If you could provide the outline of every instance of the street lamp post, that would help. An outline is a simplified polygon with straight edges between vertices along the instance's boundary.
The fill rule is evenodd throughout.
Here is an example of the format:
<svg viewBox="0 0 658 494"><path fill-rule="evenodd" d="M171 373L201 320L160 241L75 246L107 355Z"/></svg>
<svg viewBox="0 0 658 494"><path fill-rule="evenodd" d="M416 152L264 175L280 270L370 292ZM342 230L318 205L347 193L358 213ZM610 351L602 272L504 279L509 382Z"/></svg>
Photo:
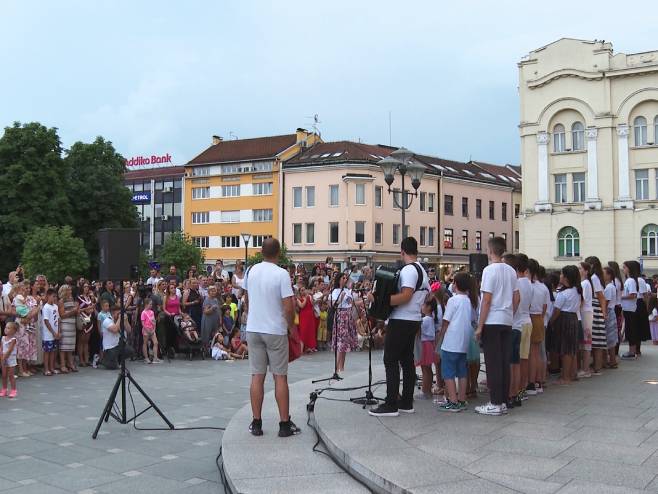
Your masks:
<svg viewBox="0 0 658 494"><path fill-rule="evenodd" d="M387 157L378 162L384 174L384 179L388 187L388 193L393 195L394 204L401 209L402 230L401 234L404 238L406 223L406 210L410 207L414 197L418 197L418 192L424 172L424 167L418 163L412 161L414 153L403 147L393 152ZM401 177L401 203L397 201L395 192L391 189L396 171L400 173ZM405 176L408 174L411 178L411 182L415 192L409 192L405 190ZM411 200L408 199L411 195Z"/></svg>
<svg viewBox="0 0 658 494"><path fill-rule="evenodd" d="M248 245L250 240L252 236L250 233L241 233L241 236L244 242L245 248L245 257L244 259L245 269L247 265L248 253Z"/></svg>

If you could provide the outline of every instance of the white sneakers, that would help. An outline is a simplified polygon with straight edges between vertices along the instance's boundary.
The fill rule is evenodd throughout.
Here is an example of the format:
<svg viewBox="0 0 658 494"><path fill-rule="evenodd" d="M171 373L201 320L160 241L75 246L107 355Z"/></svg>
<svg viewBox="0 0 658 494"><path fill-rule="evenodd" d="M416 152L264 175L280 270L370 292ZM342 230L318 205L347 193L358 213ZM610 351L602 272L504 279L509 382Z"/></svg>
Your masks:
<svg viewBox="0 0 658 494"><path fill-rule="evenodd" d="M487 404L475 407L475 412L483 415L498 416L503 415L507 413L507 408L505 404L499 405L495 405L490 402Z"/></svg>

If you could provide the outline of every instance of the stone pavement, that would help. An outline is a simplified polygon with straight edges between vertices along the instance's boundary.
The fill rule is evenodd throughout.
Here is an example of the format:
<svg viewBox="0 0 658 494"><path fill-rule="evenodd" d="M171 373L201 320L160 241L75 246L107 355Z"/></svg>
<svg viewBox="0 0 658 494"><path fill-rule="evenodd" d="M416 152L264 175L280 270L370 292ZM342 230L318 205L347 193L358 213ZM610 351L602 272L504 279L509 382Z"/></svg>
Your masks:
<svg viewBox="0 0 658 494"><path fill-rule="evenodd" d="M644 381L658 382L658 347L645 345L641 360L620 363L620 368L569 386L549 386L543 395L532 397L523 406L502 417L482 417L469 410L458 414L440 413L431 402L416 401L416 414L390 418L373 418L354 404L318 399L315 408L315 420L321 435L341 466L364 482L375 492L417 493L560 493L635 493L658 492L658 386ZM250 413L244 408L236 416L237 427L232 420L224 439L227 471L242 492L298 492L303 485L309 487L306 492L362 492L362 485L346 480L330 461L321 455L310 453L315 434L305 426L303 436L279 441L272 432L261 441L251 439L243 425ZM298 411L308 399L309 382L300 382L293 388L293 396L299 396ZM332 386L340 387L364 384L367 373L351 374L346 379ZM255 453L264 459L245 466L236 460ZM325 392L322 396L345 399L347 394ZM383 377L383 367L376 365L375 382ZM344 479L339 489L335 479Z"/></svg>
<svg viewBox="0 0 658 494"><path fill-rule="evenodd" d="M223 493L215 463L222 435L220 431L135 431L131 425L119 425L112 420L102 426L98 440L92 440L91 434L116 377L116 372L86 368L77 374L50 377L38 376L18 380L19 396L16 400L0 399L0 494L116 493L184 492L191 493ZM174 360L171 364L151 365L133 363L129 365L134 377L175 425L186 427L213 426L224 427L232 416L248 402L249 370L248 361L228 362ZM291 365L291 382L331 373L333 369L333 354L321 352L303 358ZM367 368L367 354L355 354L348 357L348 368L356 372ZM150 410L137 421L143 427L163 427L163 422ZM144 407L144 401L135 397L138 410Z"/></svg>

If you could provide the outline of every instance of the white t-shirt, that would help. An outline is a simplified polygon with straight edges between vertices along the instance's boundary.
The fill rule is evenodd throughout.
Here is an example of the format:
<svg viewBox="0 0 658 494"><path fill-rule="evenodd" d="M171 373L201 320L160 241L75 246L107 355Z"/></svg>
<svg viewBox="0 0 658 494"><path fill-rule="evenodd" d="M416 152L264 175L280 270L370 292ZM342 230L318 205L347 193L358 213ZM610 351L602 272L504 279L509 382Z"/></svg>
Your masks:
<svg viewBox="0 0 658 494"><path fill-rule="evenodd" d="M116 347L119 343L120 336L119 332L115 333L112 332L108 329L115 324L112 317L106 317L102 323L102 345L104 350L108 350Z"/></svg>
<svg viewBox="0 0 658 494"><path fill-rule="evenodd" d="M415 264L420 267L423 278L420 288L414 292L410 301L406 304L394 307L389 319L413 321L422 321L422 316L421 309L429 290L429 279L427 274L420 264L416 262ZM398 287L399 291L406 287L415 290L418 282L418 270L410 264L403 267L400 273Z"/></svg>
<svg viewBox="0 0 658 494"><path fill-rule="evenodd" d="M158 276L154 277L149 277L147 280L146 284L149 285L156 286L159 282L163 280L163 278L161 277L156 277Z"/></svg>
<svg viewBox="0 0 658 494"><path fill-rule="evenodd" d="M249 303L249 308L247 324L247 331L252 332L279 335L286 335L288 326L283 307L283 299L294 296L289 276L287 271L270 262L261 262L251 267L244 278L243 287L248 293Z"/></svg>
<svg viewBox="0 0 658 494"><path fill-rule="evenodd" d="M483 271L480 291L490 293L492 296L490 308L485 324L492 325L499 325L512 326L513 322L513 293L518 290L518 285L516 271L510 266L501 262L488 265Z"/></svg>
<svg viewBox="0 0 658 494"><path fill-rule="evenodd" d="M656 308L655 307L649 315L649 321L652 322L658 322L658 309Z"/></svg>
<svg viewBox="0 0 658 494"><path fill-rule="evenodd" d="M620 306L621 304L623 292L624 290L622 282L619 279L615 278L615 286L617 291L617 295L615 300L615 304L616 306Z"/></svg>
<svg viewBox="0 0 658 494"><path fill-rule="evenodd" d="M638 294L641 295L650 292L649 287L645 280L641 277L639 277L638 280L639 287Z"/></svg>
<svg viewBox="0 0 658 494"><path fill-rule="evenodd" d="M543 306L546 305L547 307L550 302L550 294L548 289L546 285L539 281L534 281L532 284L532 298L530 306L530 314L537 315L541 315L543 312Z"/></svg>
<svg viewBox="0 0 658 494"><path fill-rule="evenodd" d="M531 282L527 277L517 278L517 284L519 292L520 298L519 304L515 313L514 314L512 328L520 331L523 325L531 323L530 314L530 307L532 299L533 291Z"/></svg>
<svg viewBox="0 0 658 494"><path fill-rule="evenodd" d="M634 279L629 277L625 280L624 285L624 290L623 295L625 296L638 293L637 285ZM637 298L632 299L622 299L621 302L622 310L629 312L635 312L637 308Z"/></svg>
<svg viewBox="0 0 658 494"><path fill-rule="evenodd" d="M58 307L53 304L45 304L42 309L42 341L53 341L54 337L52 333L47 328L45 323L46 319L49 322L53 332L58 333L59 331L59 314Z"/></svg>
<svg viewBox="0 0 658 494"><path fill-rule="evenodd" d="M596 274L592 274L591 279L592 286L593 290L594 295L595 294L599 292L603 292L603 286L600 279L599 278Z"/></svg>
<svg viewBox="0 0 658 494"><path fill-rule="evenodd" d="M563 312L579 313L581 305L581 297L576 288L572 287L558 292L556 295L553 307Z"/></svg>
<svg viewBox="0 0 658 494"><path fill-rule="evenodd" d="M421 341L434 341L435 337L436 327L435 329L434 319L430 316L423 316L421 324Z"/></svg>
<svg viewBox="0 0 658 494"><path fill-rule="evenodd" d="M612 283L608 283L605 288L604 291L604 296L607 301L608 301L609 305L610 308L614 306L615 304L616 299L617 295L617 291L615 285Z"/></svg>
<svg viewBox="0 0 658 494"><path fill-rule="evenodd" d="M331 292L330 300L332 307L340 298L341 300L337 307L339 309L348 309L352 308L353 302L353 294L351 289L347 288L343 289L337 288Z"/></svg>
<svg viewBox="0 0 658 494"><path fill-rule="evenodd" d="M11 291L13 287L13 286L10 282L6 282L2 287L2 296L9 296L9 294Z"/></svg>
<svg viewBox="0 0 658 494"><path fill-rule="evenodd" d="M588 279L586 279L581 281L581 285L583 292L583 302L581 308L581 313L593 312L592 302L593 296L592 285Z"/></svg>
<svg viewBox="0 0 658 494"><path fill-rule="evenodd" d="M473 332L473 328L471 323L472 307L470 300L466 295L458 293L449 299L446 308L443 319L450 322L443 339L441 350L459 353L467 353Z"/></svg>

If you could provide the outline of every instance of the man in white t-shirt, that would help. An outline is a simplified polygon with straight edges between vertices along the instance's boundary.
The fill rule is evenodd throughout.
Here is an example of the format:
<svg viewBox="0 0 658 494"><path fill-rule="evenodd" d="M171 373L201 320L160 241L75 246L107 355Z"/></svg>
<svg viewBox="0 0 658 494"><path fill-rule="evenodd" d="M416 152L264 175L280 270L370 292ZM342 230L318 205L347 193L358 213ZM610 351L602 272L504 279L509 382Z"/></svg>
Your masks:
<svg viewBox="0 0 658 494"><path fill-rule="evenodd" d="M159 282L163 279L160 275L159 271L155 269L151 269L150 272L150 277L147 279L146 284L154 287L158 285Z"/></svg>
<svg viewBox="0 0 658 494"><path fill-rule="evenodd" d="M510 367L512 348L512 333L513 315L519 302L519 295L517 283L517 275L515 269L501 261L506 248L506 241L501 237L495 237L488 240L488 253L490 264L483 270L481 284L482 299L478 327L476 331L476 337L481 339L486 365L487 383L490 393L490 402L475 408L475 412L486 415L501 415L508 412L506 404L510 385Z"/></svg>
<svg viewBox="0 0 658 494"><path fill-rule="evenodd" d="M252 375L250 393L253 419L249 427L250 432L255 436L262 436L262 407L264 395L264 383L268 366L273 375L275 386L275 396L280 414L279 437L287 437L300 433L300 429L291 421L289 411L289 391L287 378L289 351L288 333L293 326L295 314L293 292L288 272L276 265L280 252L280 244L277 239L269 238L263 242L262 253L264 261L249 268L244 277L243 288L246 293L246 303L248 307L247 332L247 339L249 351L249 359Z"/></svg>
<svg viewBox="0 0 658 494"><path fill-rule="evenodd" d="M423 267L417 262L418 248L416 238L408 237L401 241L401 257L405 265L400 272L398 287L398 293L391 295L390 304L394 308L389 318L385 341L384 354L384 363L386 372L387 388L386 401L378 407L369 411L370 415L379 417L398 416L400 411L407 413L414 413L413 402L413 394L416 377L414 363L414 347L416 335L420 331L422 316L422 305L429 292L429 278ZM399 401L400 366L403 374L403 389ZM372 293L369 298L372 302Z"/></svg>

